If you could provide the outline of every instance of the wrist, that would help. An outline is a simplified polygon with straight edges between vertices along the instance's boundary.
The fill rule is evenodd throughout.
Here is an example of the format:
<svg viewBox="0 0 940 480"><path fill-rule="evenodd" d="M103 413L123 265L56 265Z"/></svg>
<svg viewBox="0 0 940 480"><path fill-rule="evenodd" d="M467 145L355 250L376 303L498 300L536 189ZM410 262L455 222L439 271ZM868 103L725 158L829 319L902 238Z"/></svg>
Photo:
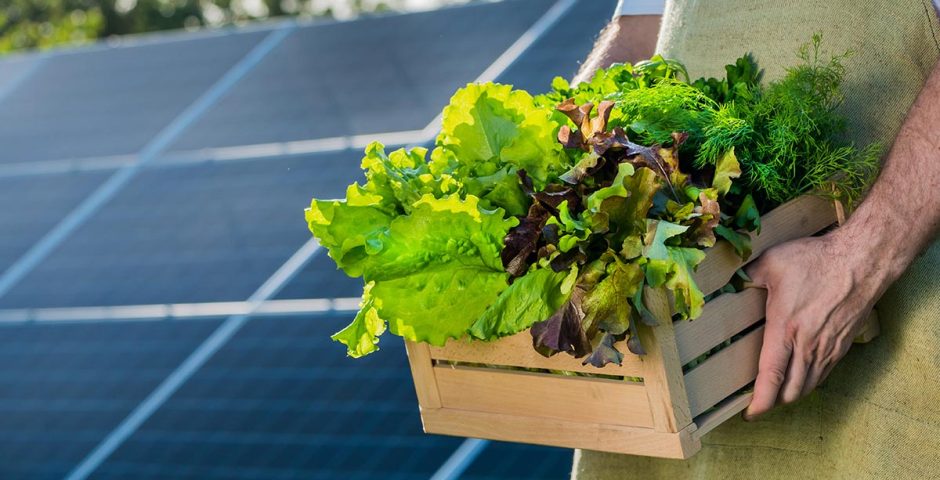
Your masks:
<svg viewBox="0 0 940 480"><path fill-rule="evenodd" d="M878 297L895 281L901 276L914 258L902 248L903 244L897 237L898 230L893 229L884 222L875 217L866 216L863 211L858 211L844 226L837 229L826 236L834 257L841 263L840 267L845 269L847 274L851 275L854 283L860 287L863 293Z"/></svg>

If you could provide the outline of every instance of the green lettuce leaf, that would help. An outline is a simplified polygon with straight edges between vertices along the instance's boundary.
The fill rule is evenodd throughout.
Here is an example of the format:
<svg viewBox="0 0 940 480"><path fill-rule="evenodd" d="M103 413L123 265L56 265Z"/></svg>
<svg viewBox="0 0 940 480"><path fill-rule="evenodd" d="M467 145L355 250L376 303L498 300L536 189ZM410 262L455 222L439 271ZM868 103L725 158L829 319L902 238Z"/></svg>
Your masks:
<svg viewBox="0 0 940 480"><path fill-rule="evenodd" d="M588 196L587 201L587 207L589 211L594 212L601 211L605 200L617 198L628 198L632 193L625 188L625 182L628 177L632 177L635 172L634 166L626 162L618 165L618 169L617 174L610 186L600 188Z"/></svg>
<svg viewBox="0 0 940 480"><path fill-rule="evenodd" d="M462 337L471 326L499 296L507 287L507 274L476 266L464 266L457 261L434 268L426 268L407 276L377 282L372 290L379 316L387 321L391 332L408 340L425 342L441 347L449 339Z"/></svg>
<svg viewBox="0 0 940 480"><path fill-rule="evenodd" d="M386 329L385 321L380 318L374 306L374 299L370 292L375 282L371 282L365 285L360 310L351 324L330 337L334 340L347 346L347 355L356 359L379 350L377 346L379 340L378 337L384 333Z"/></svg>
<svg viewBox="0 0 940 480"><path fill-rule="evenodd" d="M728 241L733 246L736 253L742 260L746 261L752 255L752 246L750 236L745 232L739 232L723 225L717 225L714 232L720 237Z"/></svg>
<svg viewBox="0 0 940 480"><path fill-rule="evenodd" d="M469 195L464 201L454 194L440 199L427 194L412 205L412 214L396 217L381 234L370 238L367 247L368 258L362 260L362 271L366 281L398 278L421 270L432 269L446 265L480 268L504 273L500 256L503 245L503 240L510 228L518 224L517 218L505 219L503 210L485 210L478 207L479 199Z"/></svg>
<svg viewBox="0 0 940 480"><path fill-rule="evenodd" d="M590 337L598 329L611 334L618 335L626 333L629 327L629 319L632 314L632 308L628 302L643 285L644 275L643 270L638 263L626 263L615 259L607 267L607 276L602 280L587 294L582 302L582 309L585 315L583 322Z"/></svg>
<svg viewBox="0 0 940 480"><path fill-rule="evenodd" d="M462 180L466 194L479 197L481 207L490 209L503 208L507 214L514 216L525 216L532 201L520 187L519 178L517 174L509 168L503 168L495 173L486 176L469 178Z"/></svg>
<svg viewBox="0 0 940 480"><path fill-rule="evenodd" d="M635 185L636 181L632 178L635 173L633 165L625 162L618 165L617 174L610 186L600 188L588 196L586 202L587 210L586 215L595 231L603 232L609 230L623 230L627 232L632 231L632 224L637 221L635 205L628 204L628 199L635 194L643 195L642 185ZM627 187L641 187L635 193Z"/></svg>
<svg viewBox="0 0 940 480"><path fill-rule="evenodd" d="M387 321L392 332L407 339L441 345L449 338L456 338L464 334L508 285L508 275L503 269L500 257L503 239L511 228L519 222L516 218L505 219L502 210L489 211L479 208L477 198L469 196L464 200L451 196L440 199L427 195L414 204L412 214L393 219L386 235L376 241L364 271L364 278L377 282L372 290L379 316Z"/></svg>
<svg viewBox="0 0 940 480"><path fill-rule="evenodd" d="M363 355L372 351L382 329L376 327L387 322L390 332L410 340L443 345L447 339L461 337L507 287L508 274L503 270L500 257L503 239L518 220L514 218L505 219L503 210L480 209L478 198L470 196L462 200L457 194L436 198L431 194L426 194L409 207L410 213L390 220L384 216L376 216L385 223L372 225L366 215L383 214L378 208L351 206L344 202L315 201L308 214L314 232L331 251L339 266L350 273L363 276L368 283L361 311L351 325L336 335L336 339L347 345L351 355ZM345 242L352 242L355 246L351 250Z"/></svg>
<svg viewBox="0 0 940 480"><path fill-rule="evenodd" d="M673 292L675 299L675 308L682 319L693 319L700 316L705 303L703 294L694 281L693 276L696 267L705 259L706 255L704 251L694 248L667 247L669 256L673 263L673 275L665 285Z"/></svg>
<svg viewBox="0 0 940 480"><path fill-rule="evenodd" d="M717 161L714 178L712 184L713 188L717 189L719 194L723 196L730 191L732 184L732 180L741 176L742 172L741 167L735 155L733 146Z"/></svg>
<svg viewBox="0 0 940 480"><path fill-rule="evenodd" d="M320 200L314 199L309 208L305 210L305 217L310 230L340 268L350 276L354 277L363 276L363 263L367 258L367 244L372 243L385 234L393 218L386 210L379 206L355 206L341 200Z"/></svg>
<svg viewBox="0 0 940 480"><path fill-rule="evenodd" d="M458 178L491 175L506 166L525 170L539 188L543 187L549 178L567 170L569 162L556 138L560 125L553 117L552 109L535 105L531 95L524 91L514 90L509 85L487 84L470 84L456 92L443 112L441 132L435 144L451 151L459 161Z"/></svg>
<svg viewBox="0 0 940 480"><path fill-rule="evenodd" d="M645 267L647 283L654 288L664 286L673 292L675 309L683 319L698 318L704 306L704 296L695 283L692 276L697 266L705 257L703 250L666 245L670 239L683 233L689 228L664 221L649 220L645 252L648 262Z"/></svg>
<svg viewBox="0 0 940 480"><path fill-rule="evenodd" d="M651 259L668 259L668 252L666 242L673 238L687 231L689 227L673 223L663 220L647 220L647 233L645 243L644 255Z"/></svg>
<svg viewBox="0 0 940 480"><path fill-rule="evenodd" d="M427 149L419 147L410 150L398 149L387 155L382 144L378 142L372 142L366 148L361 164L367 180L364 185L352 184L347 190L347 201L353 206L373 206L394 213L406 213L410 211L411 205L425 195L429 195L439 198L445 195L457 192L460 187L459 182L442 168L434 162L426 162Z"/></svg>
<svg viewBox="0 0 940 480"><path fill-rule="evenodd" d="M748 193L744 198L734 217L734 225L739 228L743 229L750 232L754 232L759 235L761 230L761 220L759 211L752 196Z"/></svg>
<svg viewBox="0 0 940 480"><path fill-rule="evenodd" d="M613 222L624 222L624 234L644 235L646 229L645 220L653 205L654 197L664 184L661 179L651 168L637 168L633 175L624 178L624 185L630 196L625 200L622 211Z"/></svg>
<svg viewBox="0 0 940 480"><path fill-rule="evenodd" d="M530 327L536 322L545 320L567 302L571 292L570 287L564 292L563 285L570 274L568 271L556 272L547 268L534 270L515 280L479 318L470 329L470 334L479 339L490 340L520 332Z"/></svg>

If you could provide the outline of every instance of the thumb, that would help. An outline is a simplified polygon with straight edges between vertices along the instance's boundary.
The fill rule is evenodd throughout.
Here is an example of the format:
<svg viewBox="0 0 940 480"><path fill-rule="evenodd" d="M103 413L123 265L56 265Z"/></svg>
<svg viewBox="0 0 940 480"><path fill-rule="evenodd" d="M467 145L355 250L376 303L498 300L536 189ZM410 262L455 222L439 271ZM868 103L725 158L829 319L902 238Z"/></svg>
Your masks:
<svg viewBox="0 0 940 480"><path fill-rule="evenodd" d="M744 266L744 272L750 279L750 286L763 288L767 288L768 283L766 267L761 256L755 260Z"/></svg>

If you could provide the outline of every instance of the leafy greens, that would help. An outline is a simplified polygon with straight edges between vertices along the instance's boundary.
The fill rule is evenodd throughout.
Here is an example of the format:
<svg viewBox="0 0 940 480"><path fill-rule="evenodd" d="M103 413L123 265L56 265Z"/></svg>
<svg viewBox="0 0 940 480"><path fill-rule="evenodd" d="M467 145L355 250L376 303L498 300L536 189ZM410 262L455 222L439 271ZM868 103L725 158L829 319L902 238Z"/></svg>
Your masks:
<svg viewBox="0 0 940 480"><path fill-rule="evenodd" d="M811 191L851 202L858 199L876 172L877 147L856 148L836 142L843 123L834 111L844 70L838 57L821 63L818 38L802 52L802 63L780 80L763 86L758 66L747 55L726 68L726 78L690 80L682 64L659 57L633 65L619 64L597 72L591 80L574 87L556 77L549 93L537 96L496 83L471 84L457 91L442 114L442 129L430 152L423 147L386 153L383 144L369 144L362 162L365 182L350 185L343 200L313 200L305 215L310 229L342 271L365 282L361 309L351 324L333 336L354 358L374 352L384 331L439 346L462 336L486 341L531 329L533 347L545 356L566 352L598 367L622 361L621 340L634 355L645 353L636 333L639 325L657 323L642 301L644 287L669 290L678 316L690 320L700 315L705 299L692 277L706 250L723 238L744 258L750 255L750 233L760 231L760 214L789 199Z"/></svg>

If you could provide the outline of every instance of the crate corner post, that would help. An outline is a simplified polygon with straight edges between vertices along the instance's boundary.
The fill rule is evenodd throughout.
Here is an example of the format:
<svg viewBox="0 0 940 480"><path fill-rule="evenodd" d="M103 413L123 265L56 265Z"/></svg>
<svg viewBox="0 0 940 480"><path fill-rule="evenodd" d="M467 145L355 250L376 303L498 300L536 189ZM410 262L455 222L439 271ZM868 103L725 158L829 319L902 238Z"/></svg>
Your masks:
<svg viewBox="0 0 940 480"><path fill-rule="evenodd" d="M405 340L406 351L413 379L416 394L422 414L422 421L425 421L424 411L433 410L442 408L442 404L435 374L433 362L430 351L430 347L426 344ZM428 426L425 424L425 432Z"/></svg>
<svg viewBox="0 0 940 480"><path fill-rule="evenodd" d="M697 434L698 426L693 422L683 429L678 433L680 454L677 459L686 460L691 458L702 449L701 436Z"/></svg>
<svg viewBox="0 0 940 480"><path fill-rule="evenodd" d="M644 292L644 301L646 306L658 321L659 325L652 327L640 326L639 333L640 339L647 353L643 358L644 383L653 416L655 430L664 433L683 433L690 427L694 430L687 392L685 388L672 320L670 301L668 294L659 289L646 288Z"/></svg>

